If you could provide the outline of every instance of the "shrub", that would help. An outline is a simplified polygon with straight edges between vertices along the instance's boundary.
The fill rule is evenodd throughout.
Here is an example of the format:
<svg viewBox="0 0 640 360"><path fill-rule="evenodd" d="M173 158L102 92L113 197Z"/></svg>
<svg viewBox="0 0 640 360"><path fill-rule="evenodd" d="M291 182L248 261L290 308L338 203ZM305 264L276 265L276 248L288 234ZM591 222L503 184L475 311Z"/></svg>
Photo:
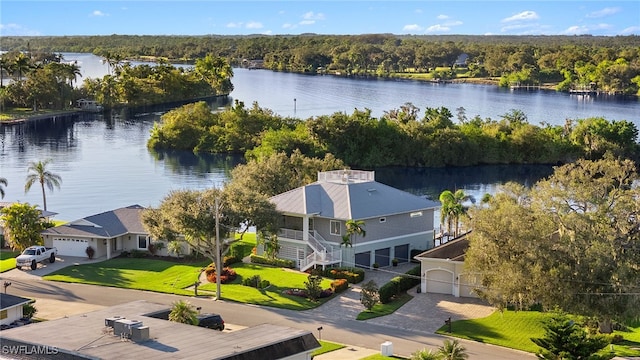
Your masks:
<svg viewBox="0 0 640 360"><path fill-rule="evenodd" d="M228 267L222 269L220 277L221 285L232 281L236 279L237 276L236 271ZM210 265L205 270L206 276L208 281L212 283L217 283L217 273L215 267Z"/></svg>
<svg viewBox="0 0 640 360"><path fill-rule="evenodd" d="M348 281L345 279L335 279L331 284L331 289L334 293L338 293L344 291L348 289L349 285Z"/></svg>
<svg viewBox="0 0 640 360"><path fill-rule="evenodd" d="M331 268L324 271L320 270L319 275L333 279L344 279L353 284L358 283L364 280L365 273L363 269L357 268Z"/></svg>
<svg viewBox="0 0 640 360"><path fill-rule="evenodd" d="M243 283L244 286L246 286L258 288L261 281L261 279L260 275L254 275L250 277L243 279L242 283Z"/></svg>
<svg viewBox="0 0 640 360"><path fill-rule="evenodd" d="M269 281L265 279L264 279L260 281L259 286L260 289L264 289L269 287L271 285Z"/></svg>
<svg viewBox="0 0 640 360"><path fill-rule="evenodd" d="M235 256L225 256L223 259L223 267L225 267L236 263L241 262L241 258L239 258Z"/></svg>
<svg viewBox="0 0 640 360"><path fill-rule="evenodd" d="M304 282L306 288L307 296L312 302L318 299L323 291L320 285L322 280L321 276L313 275L309 275L308 280Z"/></svg>
<svg viewBox="0 0 640 360"><path fill-rule="evenodd" d="M302 297L307 298L307 294L305 290L299 289L288 289L283 291L283 294L294 296Z"/></svg>
<svg viewBox="0 0 640 360"><path fill-rule="evenodd" d="M132 249L130 253L130 257L137 258L143 258L147 256L147 252L135 249Z"/></svg>
<svg viewBox="0 0 640 360"><path fill-rule="evenodd" d="M278 267L295 268L295 263L293 260L283 259L271 259L258 255L252 254L251 257L251 263L270 265Z"/></svg>

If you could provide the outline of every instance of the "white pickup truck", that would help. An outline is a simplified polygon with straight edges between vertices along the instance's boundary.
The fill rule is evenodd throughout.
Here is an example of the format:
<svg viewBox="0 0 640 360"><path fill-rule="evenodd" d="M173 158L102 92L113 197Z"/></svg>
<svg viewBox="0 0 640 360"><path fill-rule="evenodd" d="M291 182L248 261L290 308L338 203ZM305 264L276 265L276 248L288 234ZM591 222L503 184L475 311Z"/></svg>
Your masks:
<svg viewBox="0 0 640 360"><path fill-rule="evenodd" d="M37 263L44 261L48 259L49 263L54 263L56 259L57 251L55 247L51 248L47 248L43 246L31 246L24 250L21 255L16 258L16 267L20 269L24 266L29 266L33 270L37 270Z"/></svg>

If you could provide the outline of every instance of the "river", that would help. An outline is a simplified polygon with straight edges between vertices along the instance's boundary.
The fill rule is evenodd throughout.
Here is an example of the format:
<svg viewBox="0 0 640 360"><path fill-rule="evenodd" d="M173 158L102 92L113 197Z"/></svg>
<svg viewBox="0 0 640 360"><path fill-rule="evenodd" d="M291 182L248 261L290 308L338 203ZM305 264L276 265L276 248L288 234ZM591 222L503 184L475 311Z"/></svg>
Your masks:
<svg viewBox="0 0 640 360"><path fill-rule="evenodd" d="M50 170L62 177L62 187L47 192L47 209L58 213L56 219L71 220L133 204L156 207L168 191L182 189L201 189L213 186L223 186L232 168L243 159L220 155L196 155L186 152L152 153L146 149L146 142L153 124L160 120L161 113L130 114L123 112L111 116L88 114L76 120L41 121L17 125L0 125L0 176L8 180L4 202L20 201L42 206L42 196L37 184L25 194L24 185L29 162L52 158ZM281 115L303 118L369 109L375 117L409 102L423 110L427 107L445 107L455 114L458 107L465 107L467 117L497 118L513 109L523 110L531 123L563 124L565 120L599 116L612 120L630 120L640 127L640 103L637 99L627 100L605 97L582 97L546 91L526 92L505 90L490 86L465 84L435 84L411 81L348 79L331 76L314 76L258 70L234 69L232 99L243 101L248 107L254 102ZM485 193L493 193L507 180L531 185L552 172L550 166L485 166L479 167L432 169L393 168L375 169L377 181L420 195L435 199L443 189L463 189L478 199ZM99 58L89 54L64 54L64 61L78 61L83 78L101 76L109 71Z"/></svg>

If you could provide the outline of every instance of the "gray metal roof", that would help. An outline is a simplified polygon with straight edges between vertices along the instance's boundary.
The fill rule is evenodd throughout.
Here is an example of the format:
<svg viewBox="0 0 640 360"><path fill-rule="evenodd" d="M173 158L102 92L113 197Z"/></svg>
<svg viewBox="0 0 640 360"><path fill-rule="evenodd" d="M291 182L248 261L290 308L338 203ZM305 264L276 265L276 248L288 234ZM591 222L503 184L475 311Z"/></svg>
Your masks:
<svg viewBox="0 0 640 360"><path fill-rule="evenodd" d="M424 210L440 207L440 204L426 198L415 195L372 180L368 181L329 181L322 179L308 185L274 196L271 200L281 212L293 214L305 214L328 218L347 220L352 219L363 219Z"/></svg>
<svg viewBox="0 0 640 360"><path fill-rule="evenodd" d="M129 233L135 233L142 234L146 233L143 227L140 216L145 207L138 205L132 205L130 206L94 215L62 225L47 229L41 233L47 235L72 236L95 237L111 238L123 235Z"/></svg>
<svg viewBox="0 0 640 360"><path fill-rule="evenodd" d="M2 331L3 338L27 342L36 339L41 346L47 345L93 358L106 359L224 359L232 360L267 359L285 358L301 352L311 351L321 346L310 331L269 324L264 324L231 332L225 332L153 318L144 315L155 311L164 310L168 306L140 300L96 311L60 319L32 324ZM143 326L149 326L149 339L141 342L124 340L105 327L105 319L118 316L127 319L141 321Z"/></svg>

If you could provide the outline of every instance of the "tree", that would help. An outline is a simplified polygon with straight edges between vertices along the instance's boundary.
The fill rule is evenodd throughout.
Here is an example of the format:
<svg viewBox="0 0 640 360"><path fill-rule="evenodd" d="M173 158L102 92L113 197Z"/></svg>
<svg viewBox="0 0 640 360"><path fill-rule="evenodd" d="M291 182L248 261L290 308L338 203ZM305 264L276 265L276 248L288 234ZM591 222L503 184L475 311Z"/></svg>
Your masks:
<svg viewBox="0 0 640 360"><path fill-rule="evenodd" d="M41 220L41 211L34 206L24 203L15 203L4 208L0 209L0 220L3 224L7 241L12 249L21 251L32 245L41 245L43 240L40 232L53 225L47 222Z"/></svg>
<svg viewBox="0 0 640 360"><path fill-rule="evenodd" d="M441 354L437 352L434 352L430 349L425 349L418 350L411 354L410 360L438 360L442 359L442 358Z"/></svg>
<svg viewBox="0 0 640 360"><path fill-rule="evenodd" d="M563 314L555 314L550 318L545 320L543 325L544 331L543 337L539 338L531 338L532 341L541 348L535 355L540 359L555 360L564 359L569 360L592 359L607 359L611 357L604 357L594 356L597 352L607 346L609 342L605 336L601 335L589 336L583 327Z"/></svg>
<svg viewBox="0 0 640 360"><path fill-rule="evenodd" d="M369 311L379 302L379 298L378 287L374 280L370 280L369 282L365 283L361 290L360 300L364 307Z"/></svg>
<svg viewBox="0 0 640 360"><path fill-rule="evenodd" d="M521 309L538 302L546 309L558 308L568 313L597 318L602 332L611 332L612 321L640 316L640 297L637 292L640 276L637 265L640 261L640 223L637 215L640 211L638 180L633 161L609 158L595 161L582 160L556 168L552 176L535 184L532 190L512 185L491 199L485 207L472 209L470 243L465 258L466 271L480 274L481 284L476 291L495 306L503 307L511 303Z"/></svg>
<svg viewBox="0 0 640 360"><path fill-rule="evenodd" d="M198 325L199 322L198 317L198 312L190 302L184 300L180 300L173 303L169 317L169 321L192 325Z"/></svg>
<svg viewBox="0 0 640 360"><path fill-rule="evenodd" d="M454 231L453 233L454 237L458 235L460 216L466 213L467 208L463 204L463 202L469 200L470 196L466 195L462 189L460 189L453 192L447 189L440 194L439 199L442 205L441 212L441 222L443 225L447 221L447 229L449 233L451 233L452 227L452 223L455 223Z"/></svg>
<svg viewBox="0 0 640 360"><path fill-rule="evenodd" d="M307 281L304 282L305 287L308 299L312 301L316 301L320 296L322 292L321 284L322 280L322 277L315 275L309 275Z"/></svg>
<svg viewBox="0 0 640 360"><path fill-rule="evenodd" d="M441 359L446 360L463 360L468 358L468 354L466 353L466 349L460 344L458 340L444 340L443 345L439 347L438 353L441 355Z"/></svg>
<svg viewBox="0 0 640 360"><path fill-rule="evenodd" d="M8 182L6 178L4 178L0 177L0 199L5 197L5 192L4 187L8 186Z"/></svg>
<svg viewBox="0 0 640 360"><path fill-rule="evenodd" d="M54 173L50 172L47 168L51 160L47 158L47 160L30 163L28 169L29 174L27 176L25 186L25 193L29 191L32 185L37 182L41 185L43 200L43 208L46 212L47 208L45 186L51 191L53 191L54 187L59 188L62 180L60 176Z"/></svg>
<svg viewBox="0 0 640 360"><path fill-rule="evenodd" d="M357 220L349 219L345 224L346 231L343 237L343 245L351 247L355 244L355 237L358 235L365 237L366 236L366 232L364 228L365 222L361 220Z"/></svg>

